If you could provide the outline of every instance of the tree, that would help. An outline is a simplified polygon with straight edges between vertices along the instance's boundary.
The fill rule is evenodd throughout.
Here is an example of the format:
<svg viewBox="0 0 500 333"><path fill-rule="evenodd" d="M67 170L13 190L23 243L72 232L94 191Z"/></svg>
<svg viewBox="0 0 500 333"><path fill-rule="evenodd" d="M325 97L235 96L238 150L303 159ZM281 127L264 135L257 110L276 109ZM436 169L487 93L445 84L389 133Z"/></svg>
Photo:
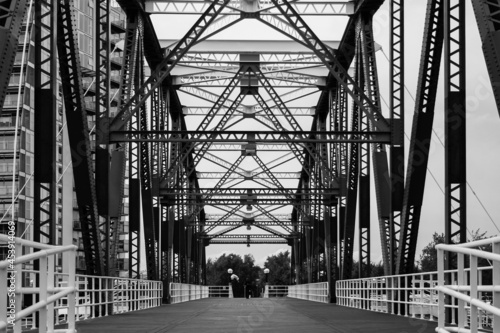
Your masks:
<svg viewBox="0 0 500 333"><path fill-rule="evenodd" d="M423 249L420 258L419 264L423 272L437 271L437 254L436 245L445 243L445 237L444 233L439 234L434 232L432 241ZM478 229L470 232L470 236L468 241L474 241L484 239L488 237L486 232L482 232ZM478 259L478 266L490 266L490 263L485 259ZM491 252L491 244L486 246L481 247L480 250ZM466 256L465 265L468 266L469 259Z"/></svg>
<svg viewBox="0 0 500 333"><path fill-rule="evenodd" d="M423 248L419 263L422 271L424 272L437 271L437 254L436 245L440 244L445 243L445 237L444 233L440 234L435 232L432 237L432 241L425 247Z"/></svg>
<svg viewBox="0 0 500 333"><path fill-rule="evenodd" d="M207 277L207 285L227 285L231 282L230 275L226 272L230 267L233 271L233 274L236 274L239 278L239 283L233 283L234 295L237 297L243 295L243 285L248 284L255 286L256 282L259 277L260 267L255 265L255 258L250 254L244 255L243 259L239 254L230 253L232 254L225 254L213 260L208 258L206 267Z"/></svg>
<svg viewBox="0 0 500 333"><path fill-rule="evenodd" d="M370 262L369 273L368 277L373 277L384 276L385 274L383 264L380 260L377 264L373 262ZM353 264L351 276L352 278L356 278L360 277L359 274L359 262L355 260L353 260ZM366 274L361 277L367 277Z"/></svg>
<svg viewBox="0 0 500 333"><path fill-rule="evenodd" d="M291 262L290 253L287 249L287 251L278 253L277 255L268 256L265 263L264 262L264 267L270 270L268 283L271 285L291 285ZM265 279L265 276L262 277Z"/></svg>

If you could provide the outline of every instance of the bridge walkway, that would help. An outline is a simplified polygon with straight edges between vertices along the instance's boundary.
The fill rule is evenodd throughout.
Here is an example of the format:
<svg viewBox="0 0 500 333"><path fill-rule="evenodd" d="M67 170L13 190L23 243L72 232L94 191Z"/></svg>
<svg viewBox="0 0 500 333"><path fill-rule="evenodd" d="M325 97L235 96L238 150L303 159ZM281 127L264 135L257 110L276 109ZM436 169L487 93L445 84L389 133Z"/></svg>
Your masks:
<svg viewBox="0 0 500 333"><path fill-rule="evenodd" d="M77 333L133 333L161 333L165 332L186 333L219 333L226 332L237 333L270 332L300 333L305 332L324 333L328 332L341 333L373 332L380 333L428 333L435 332L436 323L432 322L375 312L348 308L331 304L325 304L302 300L286 298L263 298L243 299L211 298L164 306L89 320L77 322Z"/></svg>

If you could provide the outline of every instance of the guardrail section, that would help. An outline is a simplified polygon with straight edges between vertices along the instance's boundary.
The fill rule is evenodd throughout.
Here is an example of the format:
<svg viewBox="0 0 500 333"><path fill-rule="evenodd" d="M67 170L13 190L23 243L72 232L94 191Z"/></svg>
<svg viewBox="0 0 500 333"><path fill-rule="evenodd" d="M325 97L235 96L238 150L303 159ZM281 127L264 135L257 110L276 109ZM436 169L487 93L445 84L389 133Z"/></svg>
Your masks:
<svg viewBox="0 0 500 333"><path fill-rule="evenodd" d="M280 297L284 297L288 296L288 290L289 286L287 285L266 285L264 291L263 299L264 298Z"/></svg>
<svg viewBox="0 0 500 333"><path fill-rule="evenodd" d="M494 306L497 310L500 303L500 297L495 302L495 286L500 285L500 280L495 280L495 265L500 265L491 259L494 254L474 249L475 260L470 255L468 259L458 256L458 269L438 272L429 272L336 281L336 288L337 305L410 317L432 321L444 320L443 314L447 314L447 329L440 325L440 332L456 332L457 328L471 327L470 331L475 332L472 328L490 330L494 329L495 312L488 311ZM483 241L457 245L438 245L438 251L452 250L469 251L468 247L483 246L495 242L494 238ZM481 257L490 260L493 266L478 267L476 260ZM497 327L495 332L500 332L500 321L497 320ZM481 305L471 307L471 302L477 304L481 300ZM465 268L465 264L470 261L470 268ZM496 277L500 276L500 266ZM460 305L460 297L465 304ZM471 295L471 289L476 291ZM440 302L442 296L445 301ZM493 245L494 250L498 245Z"/></svg>
<svg viewBox="0 0 500 333"><path fill-rule="evenodd" d="M329 303L328 294L328 282L320 282L318 283L304 284L296 285L292 285L288 286L288 297L313 301L325 303Z"/></svg>
<svg viewBox="0 0 500 333"><path fill-rule="evenodd" d="M439 315L437 332L470 332L475 333L486 328L496 333L500 332L500 236L462 244L450 245L441 244L436 246L438 257L438 285L435 289L438 293ZM457 277L455 281L449 279L444 269L446 256L448 260L456 260L457 270ZM478 264L479 259L488 260L492 265L492 269L487 276ZM446 310L450 305L454 308L451 312ZM456 313L458 319L456 324L453 317ZM469 263L470 269L464 269Z"/></svg>
<svg viewBox="0 0 500 333"><path fill-rule="evenodd" d="M75 318L74 314L76 289L75 284L75 261L77 247L73 245L65 246L50 246L4 235L0 235L0 243L7 246L12 256L0 262L0 281L8 282L9 286L0 288L0 331L4 332L12 328L14 333L22 332L23 324L30 315L38 314L40 324L37 332L75 332ZM58 286L54 271L56 256L65 252L69 253L69 275L68 282L65 287ZM68 328L63 330L54 330L55 303L66 297L69 308ZM23 268L27 265L34 266L36 263L39 267L39 278L31 287L24 287L22 281L25 273ZM27 294L36 295L36 301L28 306L23 306L23 296Z"/></svg>
<svg viewBox="0 0 500 333"><path fill-rule="evenodd" d="M232 289L231 285L226 285L228 286L208 286L209 293L208 297L213 298L223 297L224 298L233 298Z"/></svg>
<svg viewBox="0 0 500 333"><path fill-rule="evenodd" d="M170 303L173 304L190 301L191 300L195 300L203 298L209 298L209 291L208 286L195 285L191 284L175 283L170 283Z"/></svg>
<svg viewBox="0 0 500 333"><path fill-rule="evenodd" d="M15 308L8 308L12 298L8 297L9 288L0 288L0 332L4 331L7 326L12 328L15 333L23 330L36 329L40 332L75 332L75 322L83 320L160 306L162 302L162 282L113 277L100 277L75 274L75 255L77 247L73 245L67 246L52 246L15 238L15 254L30 253L23 256L16 256L14 262L14 272L9 268L10 262L6 260L0 262L0 280L5 281L14 273L15 284L11 290L15 290ZM55 272L55 256L67 251L69 255L65 264L69 273ZM12 240L4 235L0 235L0 243L7 244ZM54 330L54 325L67 324L68 328L64 330ZM38 259L40 270L26 269L26 267L32 268ZM15 318L15 325L11 325L10 314ZM33 253L33 249L39 250Z"/></svg>

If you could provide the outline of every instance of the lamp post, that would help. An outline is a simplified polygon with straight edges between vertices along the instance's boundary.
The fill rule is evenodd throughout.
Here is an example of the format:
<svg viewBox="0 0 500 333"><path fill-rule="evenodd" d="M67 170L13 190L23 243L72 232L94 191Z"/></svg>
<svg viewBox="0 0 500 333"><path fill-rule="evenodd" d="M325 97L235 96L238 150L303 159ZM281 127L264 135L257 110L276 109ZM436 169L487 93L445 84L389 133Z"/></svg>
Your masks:
<svg viewBox="0 0 500 333"><path fill-rule="evenodd" d="M265 268L264 271L265 277L264 294L263 298L269 298L268 278L268 277L270 270L267 268Z"/></svg>
<svg viewBox="0 0 500 333"><path fill-rule="evenodd" d="M233 271L230 267L227 271L227 272L230 276L229 285L229 298L232 298L234 295L234 291L232 289L232 281L231 276L233 272Z"/></svg>
<svg viewBox="0 0 500 333"><path fill-rule="evenodd" d="M265 268L264 271L266 278L266 285L268 282L268 277L270 270L267 268Z"/></svg>

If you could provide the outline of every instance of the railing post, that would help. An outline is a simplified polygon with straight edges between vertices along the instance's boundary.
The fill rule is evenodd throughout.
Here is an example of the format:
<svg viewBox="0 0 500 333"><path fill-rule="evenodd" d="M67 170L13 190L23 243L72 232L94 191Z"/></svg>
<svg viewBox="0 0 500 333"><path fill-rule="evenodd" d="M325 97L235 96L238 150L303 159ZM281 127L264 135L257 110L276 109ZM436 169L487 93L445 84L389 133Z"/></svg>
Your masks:
<svg viewBox="0 0 500 333"><path fill-rule="evenodd" d="M68 282L67 287L73 289L72 293L68 294L67 299L67 303L68 309L67 316L68 330L75 332L76 327L75 324L75 295L77 291L75 290L76 270L76 245L68 257L69 257L69 262L67 263L68 271Z"/></svg>
<svg viewBox="0 0 500 333"><path fill-rule="evenodd" d="M494 286L500 286L500 261L493 261L492 284ZM493 319L493 333L500 333L500 316L494 314ZM500 304L500 291L496 289L493 293L493 297L492 301L494 305L498 307ZM500 254L500 243L493 243L492 248L492 252L496 254Z"/></svg>
<svg viewBox="0 0 500 333"><path fill-rule="evenodd" d="M22 306L22 302L23 296L20 292L22 285L22 264L16 261L15 270L16 271L11 274L15 274L16 278L15 282L16 290L15 301L16 299L15 308L16 314L21 310ZM15 245L15 249L16 257L22 256L22 245L16 240ZM21 325L17 323L14 327L14 333L21 333Z"/></svg>
<svg viewBox="0 0 500 333"><path fill-rule="evenodd" d="M0 321L7 323L7 327L9 326L7 319L8 316L7 311L7 305L10 299L10 297L8 297L8 287L4 287L0 288ZM7 278L7 266L5 269L1 268L0 269L0 281L8 281ZM3 332L7 332L7 328L4 330L1 331Z"/></svg>
<svg viewBox="0 0 500 333"><path fill-rule="evenodd" d="M457 277L457 282L458 286L463 286L464 284L464 254L458 252L457 257L457 270L458 268ZM465 303L464 301L459 299L458 302L458 314L457 318L458 322L458 328L464 328L465 323L466 319L465 307Z"/></svg>
<svg viewBox="0 0 500 333"><path fill-rule="evenodd" d="M40 284L39 288L40 294L40 301L47 301L48 295L47 286L48 282L47 269L47 257L45 256L39 259L40 266L39 270ZM46 305L39 310L39 333L43 333L47 332L47 319L48 317ZM20 326L19 324L15 326Z"/></svg>
<svg viewBox="0 0 500 333"><path fill-rule="evenodd" d="M477 263L478 261L476 256L472 255L470 257L470 295L471 299L477 299L477 288L478 276ZM476 305L470 304L470 329L472 333L477 333L478 329L478 309Z"/></svg>
<svg viewBox="0 0 500 333"><path fill-rule="evenodd" d="M444 328L446 319L445 316L445 296L443 291L439 290L438 299L439 308L438 309L438 328ZM437 255L438 277L438 286L444 286L444 253L443 249L439 248L439 244L436 248L437 250Z"/></svg>
<svg viewBox="0 0 500 333"><path fill-rule="evenodd" d="M47 269L47 288L53 288L56 286L54 282L54 278L55 260L54 261L55 254L52 254L47 257L48 268ZM46 306L47 308L47 325L46 325L50 333L54 330L54 302L48 303L48 301ZM51 294L51 292L47 291L47 299Z"/></svg>

